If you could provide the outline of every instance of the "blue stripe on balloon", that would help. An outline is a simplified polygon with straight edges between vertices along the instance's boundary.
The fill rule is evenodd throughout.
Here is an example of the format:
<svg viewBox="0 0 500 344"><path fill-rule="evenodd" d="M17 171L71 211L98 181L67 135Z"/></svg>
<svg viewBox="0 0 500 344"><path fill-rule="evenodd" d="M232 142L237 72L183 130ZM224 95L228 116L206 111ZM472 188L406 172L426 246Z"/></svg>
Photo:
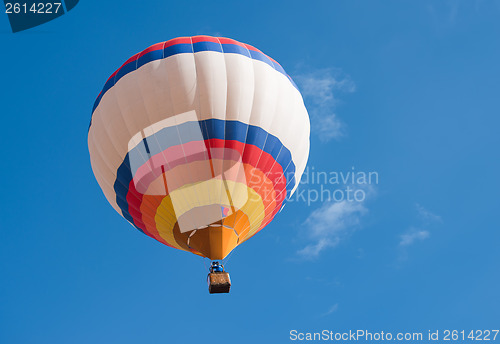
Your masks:
<svg viewBox="0 0 500 344"><path fill-rule="evenodd" d="M247 133L246 144L250 144L256 146L260 149L262 150L266 141L266 139L268 135L268 133L261 128L259 127L253 126L249 126L248 132Z"/></svg>
<svg viewBox="0 0 500 344"><path fill-rule="evenodd" d="M120 79L129 73L136 70L137 68L137 60L133 60L122 67L121 68L116 74L114 79L115 79L114 83L116 84Z"/></svg>
<svg viewBox="0 0 500 344"><path fill-rule="evenodd" d="M246 138L248 125L245 124L237 121L226 121L225 134L225 140L232 140L234 141L245 142Z"/></svg>
<svg viewBox="0 0 500 344"><path fill-rule="evenodd" d="M116 195L116 200L117 204L122 211L123 217L129 221L136 228L140 231L144 233L142 229L135 225L134 221L128 210L128 203L126 198L128 193L129 185L132 178L131 172L129 166L129 158L128 153L117 172L117 178L114 184L114 188Z"/></svg>
<svg viewBox="0 0 500 344"><path fill-rule="evenodd" d="M131 167L130 160L139 159L134 161L144 161L144 157L148 158L162 152L171 147L181 144L181 137L183 143L194 141L214 139L233 140L258 147L270 155L282 168L286 184L287 197L283 200L283 204L289 196L295 185L295 168L290 151L286 148L278 138L268 133L264 129L237 121L226 121L218 119L206 119L208 120L186 122L176 126L162 129L153 135L146 138L140 143L129 151L117 171L117 177L114 184L117 204L121 210L124 217L140 230L134 223L128 209L127 195L129 190L129 186L139 166ZM150 154L145 154L146 143Z"/></svg>
<svg viewBox="0 0 500 344"><path fill-rule="evenodd" d="M251 50L249 50L250 54L252 59L257 60L264 62L272 67L276 69L274 64L271 59L269 59L266 55L259 51Z"/></svg>
<svg viewBox="0 0 500 344"><path fill-rule="evenodd" d="M207 137L206 135L205 139L215 138L224 140L225 138L225 124L223 120L218 120L213 119L209 120L201 121L206 123L207 133Z"/></svg>
<svg viewBox="0 0 500 344"><path fill-rule="evenodd" d="M264 151L268 152L271 156L276 157L280 154L280 152L282 149L283 145L279 144L280 143L278 139L274 136L272 135L268 135L264 148Z"/></svg>
<svg viewBox="0 0 500 344"><path fill-rule="evenodd" d="M108 80L104 86L102 91L101 93L101 97L102 99L102 95L106 93L109 89L113 87L115 84L114 78L112 78Z"/></svg>
<svg viewBox="0 0 500 344"><path fill-rule="evenodd" d="M161 50L155 50L147 53L141 56L137 61L137 68L139 68L143 65L150 62L164 58L163 57L163 49L159 49Z"/></svg>
<svg viewBox="0 0 500 344"><path fill-rule="evenodd" d="M194 121L186 122L176 126L164 128L160 130L153 135L143 139L141 142L128 152L127 156L130 160L145 163L145 159L158 154L171 147L190 142L212 139L231 140L253 145L264 151L270 155L285 169L292 160L291 153L282 143L278 138L259 127L248 125L238 121L226 121L218 119L209 119L201 121ZM136 169L140 166L135 166L136 168L132 170L132 174L136 174ZM295 167L292 161L293 169L295 173Z"/></svg>
<svg viewBox="0 0 500 344"><path fill-rule="evenodd" d="M180 43L182 44L176 44L165 48L164 51L164 58L166 58L175 55L185 53L193 53L193 48L192 44Z"/></svg>
<svg viewBox="0 0 500 344"><path fill-rule="evenodd" d="M222 47L220 43L211 42L207 41L201 41L203 42L198 42L193 44L193 52L210 51L218 52L222 53L223 52Z"/></svg>
<svg viewBox="0 0 500 344"><path fill-rule="evenodd" d="M222 44L223 52L226 53L231 53L243 55L247 57L251 58L251 56L249 50L241 46L234 44Z"/></svg>

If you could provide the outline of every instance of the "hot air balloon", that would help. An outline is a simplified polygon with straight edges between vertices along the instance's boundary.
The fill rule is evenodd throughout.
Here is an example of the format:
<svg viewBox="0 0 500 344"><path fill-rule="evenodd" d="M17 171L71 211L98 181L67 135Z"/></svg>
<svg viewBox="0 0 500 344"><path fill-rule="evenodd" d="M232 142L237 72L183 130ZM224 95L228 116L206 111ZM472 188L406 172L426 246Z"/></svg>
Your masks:
<svg viewBox="0 0 500 344"><path fill-rule="evenodd" d="M302 97L295 83L277 62L254 47L228 38L203 36L177 38L153 45L130 58L110 76L95 101L88 133L88 145L93 172L108 202L139 231L168 246L214 260L223 260L234 248L250 238L270 223L296 189L307 162L309 151L310 122ZM216 262L211 269L211 273L225 273ZM213 292L228 292L228 288Z"/></svg>

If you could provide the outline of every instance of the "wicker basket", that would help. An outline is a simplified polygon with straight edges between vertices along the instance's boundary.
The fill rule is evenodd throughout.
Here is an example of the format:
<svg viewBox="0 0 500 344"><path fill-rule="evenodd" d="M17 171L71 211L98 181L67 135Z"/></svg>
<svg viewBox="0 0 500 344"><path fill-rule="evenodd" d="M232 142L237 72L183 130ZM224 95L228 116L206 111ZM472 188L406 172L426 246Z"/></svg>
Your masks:
<svg viewBox="0 0 500 344"><path fill-rule="evenodd" d="M229 275L227 272L213 272L208 274L207 280L209 289L209 293L213 294L214 293L229 293L231 285L231 283Z"/></svg>

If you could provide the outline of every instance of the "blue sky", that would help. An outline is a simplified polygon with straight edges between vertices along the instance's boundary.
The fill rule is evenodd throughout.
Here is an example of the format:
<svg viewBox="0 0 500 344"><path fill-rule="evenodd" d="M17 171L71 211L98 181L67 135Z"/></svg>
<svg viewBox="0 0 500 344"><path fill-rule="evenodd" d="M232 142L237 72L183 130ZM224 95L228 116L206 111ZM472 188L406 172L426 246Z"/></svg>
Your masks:
<svg viewBox="0 0 500 344"><path fill-rule="evenodd" d="M0 343L287 343L290 331L346 330L403 331L494 329L500 319L499 270L500 255L499 178L500 5L493 1L385 1L265 2L170 2L82 1L69 14L29 31L12 34L5 14L0 21L1 61L2 134L0 276ZM209 295L206 289L206 270L200 257L167 248L135 230L109 206L93 176L89 160L86 135L93 102L108 76L126 59L149 45L172 38L197 34L220 35L252 44L277 60L299 84L311 116L312 130L309 168L329 172L377 172L379 182L368 185L324 184L329 191L350 186L367 196L362 202L305 201L298 199L288 204L268 227L235 251L227 266L234 284L230 295ZM320 184L306 184L300 190L320 190Z"/></svg>

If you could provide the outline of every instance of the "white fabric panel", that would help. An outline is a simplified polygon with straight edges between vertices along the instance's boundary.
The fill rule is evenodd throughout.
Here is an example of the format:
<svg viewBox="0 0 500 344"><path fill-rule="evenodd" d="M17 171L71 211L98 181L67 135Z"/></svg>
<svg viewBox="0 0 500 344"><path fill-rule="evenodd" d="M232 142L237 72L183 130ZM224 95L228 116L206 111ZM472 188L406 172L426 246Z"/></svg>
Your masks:
<svg viewBox="0 0 500 344"><path fill-rule="evenodd" d="M118 206L116 202L116 195L110 181L115 178L108 168L103 169L104 164L103 159L101 155L98 151L95 145L94 141L89 139L89 151L91 158L91 164L94 175L103 192L105 196L108 201L117 212L121 214L121 211Z"/></svg>
<svg viewBox="0 0 500 344"><path fill-rule="evenodd" d="M260 127L267 131L269 134L270 125L273 121L273 117L283 117L275 120L281 120L281 123L283 123L284 114L275 112L279 100L277 96L280 91L276 76L280 73L262 61L253 60L255 89L254 87L254 98L250 121L250 124ZM276 136L281 139L279 135L272 134Z"/></svg>
<svg viewBox="0 0 500 344"><path fill-rule="evenodd" d="M226 66L227 80L227 89L226 120L236 120L245 123L249 123L254 96L254 90L255 86L254 81L253 60L237 54L224 54Z"/></svg>
<svg viewBox="0 0 500 344"><path fill-rule="evenodd" d="M165 73L163 78L158 77L158 85L168 90L168 95L163 101L172 103L173 111L170 115L176 115L190 111L194 109L198 115L200 109L197 105L196 93L197 83L197 73L193 54L180 54L161 60L162 69ZM156 113L154 123L166 117L163 113Z"/></svg>
<svg viewBox="0 0 500 344"><path fill-rule="evenodd" d="M227 79L226 74L226 67L224 54L208 51L194 53L197 77L197 95L200 107L199 112L201 120L215 118L225 120L226 116Z"/></svg>
<svg viewBox="0 0 500 344"><path fill-rule="evenodd" d="M171 98L170 91L170 83L165 81L176 76L176 72L171 72L167 70L165 64L161 62L163 60L155 60L140 67L145 70L140 73L136 73L137 77L137 84L138 88L136 91L141 97L147 112L147 117L152 119L152 121L148 121L148 126L159 121L156 120L158 114L163 114L162 118L167 118L171 116L175 113L174 108L174 103ZM189 93L183 91L183 97L179 97L179 103L189 103L188 108L191 102L185 99L190 97ZM184 79L185 81L189 81L189 77ZM180 88L184 90L181 83Z"/></svg>

